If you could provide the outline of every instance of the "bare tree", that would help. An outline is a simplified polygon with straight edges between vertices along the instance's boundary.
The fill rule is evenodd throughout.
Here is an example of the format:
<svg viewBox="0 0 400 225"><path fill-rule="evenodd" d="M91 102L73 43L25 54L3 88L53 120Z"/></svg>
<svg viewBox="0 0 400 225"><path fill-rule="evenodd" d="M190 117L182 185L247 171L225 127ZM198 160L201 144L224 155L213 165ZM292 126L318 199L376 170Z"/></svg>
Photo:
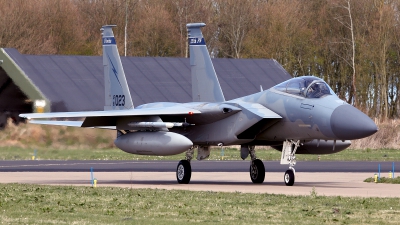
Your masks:
<svg viewBox="0 0 400 225"><path fill-rule="evenodd" d="M250 0L243 0L239 1L233 0L218 0L214 3L217 7L216 10L218 14L218 20L220 31L220 41L222 45L222 49L221 50L223 55L228 57L237 58L241 58L241 52L243 49L243 42L253 18L253 11L252 13L253 6L258 1Z"/></svg>
<svg viewBox="0 0 400 225"><path fill-rule="evenodd" d="M388 49L391 45L392 33L391 24L393 17L392 10L390 5L391 1L379 0L375 0L375 6L377 10L379 17L379 30L378 37L379 52L376 53L379 55L379 60L377 64L377 72L379 73L381 84L381 112L383 112L383 119L387 119L389 113L388 90L387 64Z"/></svg>
<svg viewBox="0 0 400 225"><path fill-rule="evenodd" d="M346 28L350 33L350 38L344 37L342 42L336 42L341 44L349 45L351 50L350 56L338 54L339 57L350 66L352 70L351 89L350 94L349 92L348 102L356 106L358 101L356 101L357 97L356 78L356 66L355 61L356 53L356 49L355 30L353 22L351 0L345 0L341 2L334 4L334 7L342 8L345 12L343 13L339 11L337 15L333 18ZM349 61L348 56L350 59Z"/></svg>
<svg viewBox="0 0 400 225"><path fill-rule="evenodd" d="M215 7L214 0L165 0L166 7L171 17L173 22L179 29L180 41L179 45L180 51L180 56L185 57L189 56L188 48L186 24L189 23L199 22L203 22L208 25L203 29L203 34L207 41L207 46L210 52L215 51L218 39L217 36L217 25L216 20Z"/></svg>
<svg viewBox="0 0 400 225"><path fill-rule="evenodd" d="M164 1L149 1L145 4L140 5L137 12L138 16L136 21L134 21L135 32L136 36L132 39L135 49L134 55L143 56L174 56L179 55L179 34L178 29L172 22L170 15L161 2Z"/></svg>

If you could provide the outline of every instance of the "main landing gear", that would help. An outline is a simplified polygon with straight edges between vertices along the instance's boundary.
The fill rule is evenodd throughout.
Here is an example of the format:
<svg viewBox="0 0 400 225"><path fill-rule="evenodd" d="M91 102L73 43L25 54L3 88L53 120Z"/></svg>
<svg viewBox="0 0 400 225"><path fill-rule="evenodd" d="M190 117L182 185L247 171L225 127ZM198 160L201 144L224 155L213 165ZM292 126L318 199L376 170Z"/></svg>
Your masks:
<svg viewBox="0 0 400 225"><path fill-rule="evenodd" d="M189 183L191 178L191 174L192 170L191 171L191 166L190 162L193 157L194 153L194 149L192 146L186 153L186 159L184 160L182 160L178 163L176 173L176 177L179 184L187 184Z"/></svg>
<svg viewBox="0 0 400 225"><path fill-rule="evenodd" d="M249 153L251 158L250 171L250 177L253 183L262 184L265 178L265 168L263 162L259 159L256 158L255 151L255 146L242 146L241 149L242 153L245 149L243 148L248 148L248 153ZM242 154L242 158L246 155Z"/></svg>
<svg viewBox="0 0 400 225"><path fill-rule="evenodd" d="M192 146L188 151L187 149L185 160L181 160L178 164L176 172L176 176L178 183L183 184L187 184L190 182L191 176L191 171L192 173L190 162L192 159L194 155L194 148L197 148L197 160L203 160L208 158L210 154L210 150L211 150L210 146L205 145L203 146Z"/></svg>
<svg viewBox="0 0 400 225"><path fill-rule="evenodd" d="M289 164L289 168L285 173L284 177L284 181L287 186L293 186L293 185L295 181L295 171L294 167L296 164L296 159L295 155L296 151L300 144L300 140L295 141L291 140L286 140L285 142L284 140L280 164Z"/></svg>
<svg viewBox="0 0 400 225"><path fill-rule="evenodd" d="M183 184L187 184L190 182L191 176L191 168L190 161L186 160L181 160L178 164L176 172L176 175L178 183Z"/></svg>

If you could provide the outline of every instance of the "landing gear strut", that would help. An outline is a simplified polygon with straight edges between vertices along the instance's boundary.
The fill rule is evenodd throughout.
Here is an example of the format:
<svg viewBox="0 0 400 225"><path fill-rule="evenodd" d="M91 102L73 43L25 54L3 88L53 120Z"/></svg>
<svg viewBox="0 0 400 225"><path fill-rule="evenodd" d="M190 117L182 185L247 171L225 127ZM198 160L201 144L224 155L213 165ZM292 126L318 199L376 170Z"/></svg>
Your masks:
<svg viewBox="0 0 400 225"><path fill-rule="evenodd" d="M261 160L256 158L255 151L255 146L245 146L247 147L251 158L250 171L250 177L253 183L259 183L259 184L263 183L263 182L265 178L265 168L263 163ZM242 148L244 147L243 145Z"/></svg>
<svg viewBox="0 0 400 225"><path fill-rule="evenodd" d="M191 176L191 166L190 162L193 157L194 153L194 149L192 146L186 153L186 159L184 160L182 160L178 163L176 173L176 177L179 184L187 184L190 182Z"/></svg>
<svg viewBox="0 0 400 225"><path fill-rule="evenodd" d="M283 144L282 154L281 159L281 163L279 164L289 164L289 169L285 172L284 179L286 186L293 186L293 185L295 181L295 171L294 167L296 164L296 159L295 155L296 151L300 144L300 140L296 141L290 140L286 140Z"/></svg>

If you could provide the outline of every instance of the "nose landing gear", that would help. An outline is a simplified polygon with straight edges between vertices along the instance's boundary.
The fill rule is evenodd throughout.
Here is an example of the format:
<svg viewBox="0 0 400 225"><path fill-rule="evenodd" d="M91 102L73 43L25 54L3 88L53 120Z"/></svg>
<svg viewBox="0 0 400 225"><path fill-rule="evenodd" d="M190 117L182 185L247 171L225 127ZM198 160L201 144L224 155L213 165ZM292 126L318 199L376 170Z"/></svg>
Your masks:
<svg viewBox="0 0 400 225"><path fill-rule="evenodd" d="M295 171L290 169L286 171L284 177L284 181L287 187L288 186L293 186L295 179L294 172Z"/></svg>
<svg viewBox="0 0 400 225"><path fill-rule="evenodd" d="M284 179L286 186L293 186L293 185L295 181L295 171L294 167L296 164L296 159L295 155L296 151L300 144L300 140L295 141L291 140L286 140L285 142L284 140L280 164L289 164L289 169L285 172Z"/></svg>

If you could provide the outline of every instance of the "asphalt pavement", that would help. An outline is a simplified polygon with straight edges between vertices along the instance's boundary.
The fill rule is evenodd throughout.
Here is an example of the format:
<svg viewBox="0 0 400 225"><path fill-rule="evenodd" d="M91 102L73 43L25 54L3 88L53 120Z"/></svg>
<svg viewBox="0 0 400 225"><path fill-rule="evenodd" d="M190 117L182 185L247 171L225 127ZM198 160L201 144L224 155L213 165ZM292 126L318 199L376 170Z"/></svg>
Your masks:
<svg viewBox="0 0 400 225"><path fill-rule="evenodd" d="M23 160L19 161L0 161L0 172L86 172L92 169L99 172L175 172L178 162L179 161L118 161L114 160L110 161L96 160L70 160L66 161L60 160ZM360 172L377 173L379 164L381 168L381 173L386 173L392 170L392 162L382 161L298 161L295 167L296 171L301 172ZM210 161L212 160L199 161L193 160L191 163L193 172L249 172L250 161ZM266 172L283 172L288 169L288 165L280 165L280 161L263 161L264 163ZM395 170L400 167L400 162L395 162Z"/></svg>

